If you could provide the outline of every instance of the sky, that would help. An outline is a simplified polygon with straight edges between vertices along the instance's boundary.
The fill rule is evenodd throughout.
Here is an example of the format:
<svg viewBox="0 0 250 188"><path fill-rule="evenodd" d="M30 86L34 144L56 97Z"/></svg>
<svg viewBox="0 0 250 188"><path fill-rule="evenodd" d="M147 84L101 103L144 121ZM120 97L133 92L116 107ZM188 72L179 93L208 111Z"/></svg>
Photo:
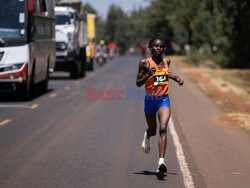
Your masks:
<svg viewBox="0 0 250 188"><path fill-rule="evenodd" d="M106 19L108 10L109 10L110 5L114 5L119 6L123 9L124 12L129 13L133 10L138 10L140 7L143 8L149 5L148 0L80 0L84 3L88 3L92 5L94 9L98 12L98 15L102 17L104 19Z"/></svg>

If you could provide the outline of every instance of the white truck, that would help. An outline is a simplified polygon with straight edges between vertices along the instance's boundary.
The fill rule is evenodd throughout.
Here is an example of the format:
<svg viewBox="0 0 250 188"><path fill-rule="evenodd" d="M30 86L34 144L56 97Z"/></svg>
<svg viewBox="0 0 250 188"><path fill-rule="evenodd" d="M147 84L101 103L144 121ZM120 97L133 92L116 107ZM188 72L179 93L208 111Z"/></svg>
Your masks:
<svg viewBox="0 0 250 188"><path fill-rule="evenodd" d="M35 86L39 87L42 91L46 91L48 87L49 72L53 72L55 65L55 55L56 51L55 34L54 1L48 0L10 0L6 1L0 0L0 8L1 6L0 16L0 89L3 90L11 88L25 99L29 99L31 95L31 91Z"/></svg>
<svg viewBox="0 0 250 188"><path fill-rule="evenodd" d="M86 15L83 11L83 6L81 1L68 1L64 0L59 2L55 8L56 22L56 70L66 71L70 73L70 77L77 79L85 76L87 68L86 59L86 47L88 44L88 37L86 19Z"/></svg>

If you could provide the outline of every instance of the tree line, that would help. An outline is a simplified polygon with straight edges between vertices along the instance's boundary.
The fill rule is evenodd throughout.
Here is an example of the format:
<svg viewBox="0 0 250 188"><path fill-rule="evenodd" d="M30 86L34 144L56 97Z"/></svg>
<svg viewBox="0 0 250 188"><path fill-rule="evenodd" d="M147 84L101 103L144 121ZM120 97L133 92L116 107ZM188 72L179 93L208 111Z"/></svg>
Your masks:
<svg viewBox="0 0 250 188"><path fill-rule="evenodd" d="M111 42L115 42L119 48L121 53L125 53L129 47L137 47L143 42L147 42L152 36L156 36L165 40L167 44L167 53L172 54L184 54L188 53L192 60L197 62L208 59L212 59L222 67L239 68L250 68L250 6L248 0L151 0L148 7L133 11L128 16L120 7L113 5L109 8L106 20L102 20L99 16L97 20L97 40L102 39ZM92 9L91 11L97 13L88 3L86 9Z"/></svg>

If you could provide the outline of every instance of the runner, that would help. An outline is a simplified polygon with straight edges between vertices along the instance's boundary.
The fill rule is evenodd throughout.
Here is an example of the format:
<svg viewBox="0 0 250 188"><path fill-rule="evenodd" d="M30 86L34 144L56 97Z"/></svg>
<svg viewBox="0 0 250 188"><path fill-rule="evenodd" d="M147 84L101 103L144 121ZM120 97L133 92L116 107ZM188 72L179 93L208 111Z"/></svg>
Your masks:
<svg viewBox="0 0 250 188"><path fill-rule="evenodd" d="M142 58L145 58L146 56L146 44L144 43L142 43L140 47L141 51Z"/></svg>
<svg viewBox="0 0 250 188"><path fill-rule="evenodd" d="M158 163L157 174L161 174L167 172L167 167L164 161L165 153L167 142L167 125L171 114L169 96L168 97L169 85L169 78L177 82L180 86L183 85L184 81L176 75L173 74L169 69L170 61L167 57L163 57L163 53L165 49L165 44L163 40L159 38L152 38L149 43L149 47L152 53L152 57L146 59L142 59L139 64L139 69L138 71L136 85L139 87L145 84L145 88L146 92L144 106L145 104L144 110L148 128L145 132L144 137L142 144L142 148L144 153L150 153L150 137L156 135L157 123L156 113L158 112L158 117L160 126L159 129L159 138L158 142L159 152L159 159Z"/></svg>
<svg viewBox="0 0 250 188"><path fill-rule="evenodd" d="M100 40L99 44L96 47L96 56L97 64L102 65L105 63L108 55L108 50L107 45L106 45L104 40Z"/></svg>

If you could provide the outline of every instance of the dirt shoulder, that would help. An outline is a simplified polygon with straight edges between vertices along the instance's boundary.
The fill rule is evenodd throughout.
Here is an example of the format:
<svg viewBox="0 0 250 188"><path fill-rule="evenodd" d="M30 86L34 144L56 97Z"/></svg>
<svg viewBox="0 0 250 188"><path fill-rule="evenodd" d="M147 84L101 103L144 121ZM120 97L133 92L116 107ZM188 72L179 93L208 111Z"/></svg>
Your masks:
<svg viewBox="0 0 250 188"><path fill-rule="evenodd" d="M199 86L199 88L209 96L224 110L225 114L222 116L218 117L218 121L228 125L239 126L244 128L250 131L250 70L230 69L223 69L216 67L213 63L208 61L203 63L203 66L197 67L192 66L184 63L185 56L170 56L170 58L179 69L186 75L195 83Z"/></svg>

